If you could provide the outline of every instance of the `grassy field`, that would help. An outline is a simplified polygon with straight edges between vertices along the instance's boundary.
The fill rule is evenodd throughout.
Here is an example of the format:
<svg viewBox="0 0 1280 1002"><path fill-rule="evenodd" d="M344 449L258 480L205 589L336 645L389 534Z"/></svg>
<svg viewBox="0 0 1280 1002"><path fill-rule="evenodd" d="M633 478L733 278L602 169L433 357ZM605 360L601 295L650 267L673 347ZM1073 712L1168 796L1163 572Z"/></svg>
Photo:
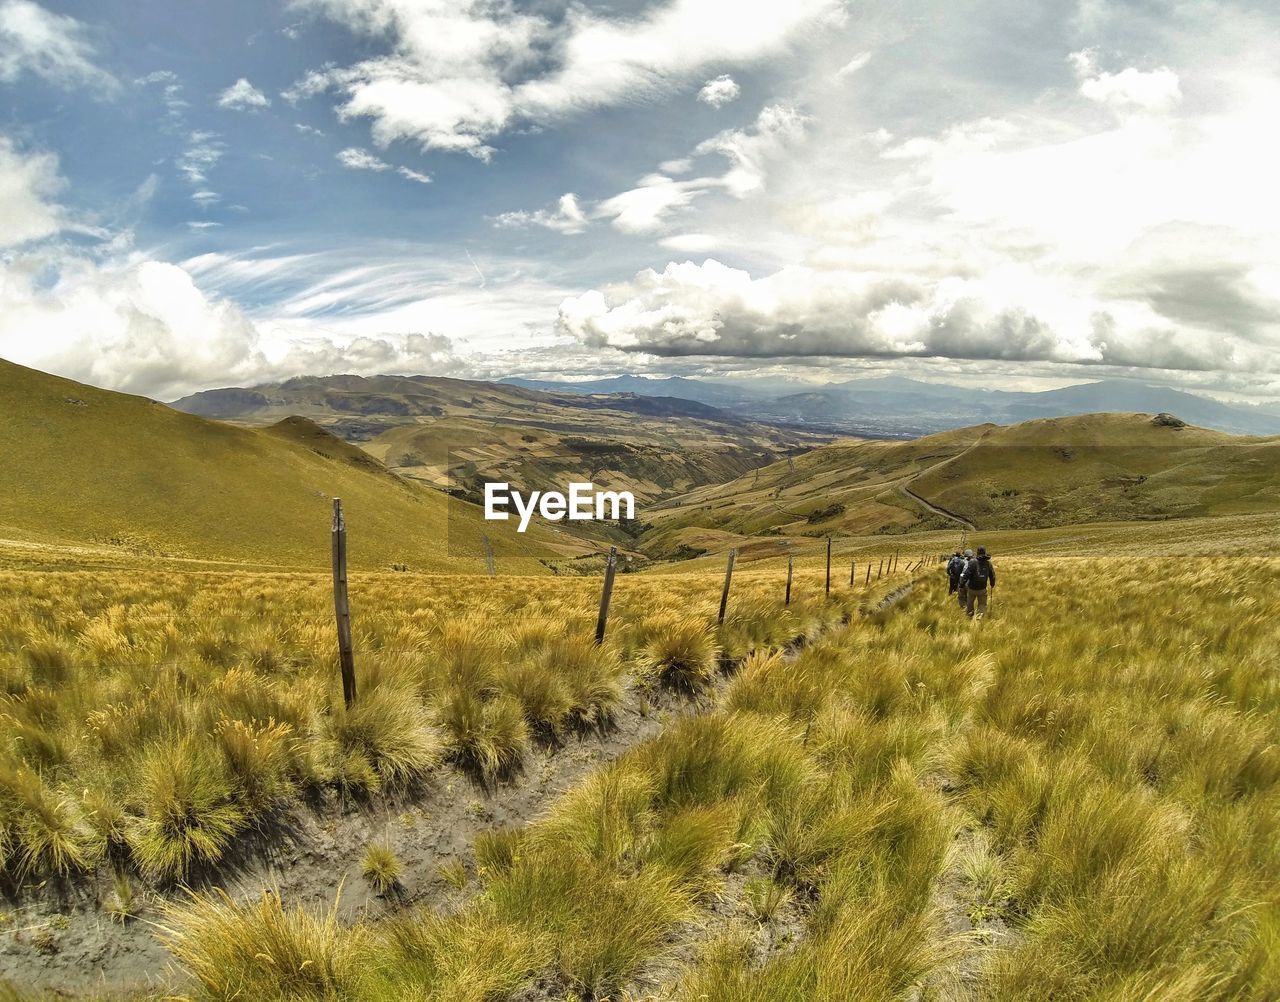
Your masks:
<svg viewBox="0 0 1280 1002"><path fill-rule="evenodd" d="M1280 990L1280 693L1274 668L1280 559L1108 554L1123 534L1137 551L1151 526L1128 526L1058 556L997 557L1002 581L986 621L964 620L930 566L895 606L876 606L907 574L823 599L816 556L800 562L793 608L781 607L781 567L769 560L740 569L725 628L714 628L719 570L620 576L608 643L590 644L599 580L361 575L352 580L362 698L350 713L340 705L326 580L278 573L0 574L5 747L0 779L0 840L15 929L0 970L30 990L81 926L97 921L110 936L161 937L176 967L133 994L119 978L106 984L128 997L512 1000L567 999L1274 999ZM380 904L373 911L315 907L232 876L315 814L369 811L371 805L406 824L371 829L341 857ZM427 876L402 848L426 816L411 809L468 799L474 806L447 822L466 842ZM533 774L613 732L612 750L551 795ZM32 910L55 888L97 887L69 911ZM522 789L530 810L501 819L483 806ZM1241 542L1257 526L1225 520Z"/></svg>

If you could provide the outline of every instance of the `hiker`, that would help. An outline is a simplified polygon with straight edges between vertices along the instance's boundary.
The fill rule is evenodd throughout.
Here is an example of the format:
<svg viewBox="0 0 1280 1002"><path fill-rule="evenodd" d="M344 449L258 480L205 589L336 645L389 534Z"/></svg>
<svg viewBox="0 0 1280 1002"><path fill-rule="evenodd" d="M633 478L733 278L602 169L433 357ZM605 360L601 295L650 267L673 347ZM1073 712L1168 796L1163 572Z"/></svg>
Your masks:
<svg viewBox="0 0 1280 1002"><path fill-rule="evenodd" d="M965 597L965 607L967 615L971 618L975 618L975 606L977 619L982 619L988 609L988 589L993 592L996 585L996 572L984 547L979 545L976 557L967 561L960 580L960 588Z"/></svg>
<svg viewBox="0 0 1280 1002"><path fill-rule="evenodd" d="M961 610L965 610L967 606L967 589L964 577L964 571L970 560L974 559L974 551L971 549L966 549L960 556L960 571L957 577L957 588L956 588L958 604Z"/></svg>
<svg viewBox="0 0 1280 1002"><path fill-rule="evenodd" d="M960 576L964 567L965 561L960 550L958 548L946 563L946 570L949 581L948 595L955 594L958 589Z"/></svg>

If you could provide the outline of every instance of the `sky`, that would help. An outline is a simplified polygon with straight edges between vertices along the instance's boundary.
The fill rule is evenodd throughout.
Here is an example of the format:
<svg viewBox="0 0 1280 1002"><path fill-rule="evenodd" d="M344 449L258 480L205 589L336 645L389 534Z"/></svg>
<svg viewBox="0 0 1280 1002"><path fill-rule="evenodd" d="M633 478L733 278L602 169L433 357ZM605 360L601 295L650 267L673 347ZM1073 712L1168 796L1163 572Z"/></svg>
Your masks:
<svg viewBox="0 0 1280 1002"><path fill-rule="evenodd" d="M1274 5L1160 0L979 0L973 3L828 0L219 0L0 0L0 357L88 382L166 400L207 388L334 372L589 378L625 373L836 380L888 374L1002 389L1029 389L1120 376L1248 401L1280 400L1280 138L1280 9Z"/></svg>

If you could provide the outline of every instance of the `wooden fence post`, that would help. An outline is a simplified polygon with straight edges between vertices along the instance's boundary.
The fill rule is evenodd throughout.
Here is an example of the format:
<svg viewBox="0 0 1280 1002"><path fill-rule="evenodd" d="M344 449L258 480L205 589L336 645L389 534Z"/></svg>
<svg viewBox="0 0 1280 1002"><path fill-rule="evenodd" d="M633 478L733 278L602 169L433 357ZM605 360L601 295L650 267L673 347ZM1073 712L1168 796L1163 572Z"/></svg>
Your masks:
<svg viewBox="0 0 1280 1002"><path fill-rule="evenodd" d="M877 571L877 580L880 579L884 570L885 559L882 557L879 564Z"/></svg>
<svg viewBox="0 0 1280 1002"><path fill-rule="evenodd" d="M356 685L350 611L347 584L346 528L340 498L333 498L332 538L332 556L335 611L339 648L341 673L345 707L350 708L356 700Z"/></svg>
<svg viewBox="0 0 1280 1002"><path fill-rule="evenodd" d="M865 580L864 585L869 585L871 572L871 564L869 559L868 561Z"/></svg>
<svg viewBox="0 0 1280 1002"><path fill-rule="evenodd" d="M854 587L856 572L856 560L851 560L851 567L849 583L850 588Z"/></svg>
<svg viewBox="0 0 1280 1002"><path fill-rule="evenodd" d="M828 536L826 542L826 563L825 586L825 594L829 598L831 587L831 562L832 538Z"/></svg>
<svg viewBox="0 0 1280 1002"><path fill-rule="evenodd" d="M718 619L718 623L723 624L726 614L728 600L730 592L732 574L737 551L736 548L730 550L728 557L725 577L719 609Z"/></svg>
<svg viewBox="0 0 1280 1002"><path fill-rule="evenodd" d="M604 639L616 568L616 558L617 550L616 546L611 546L607 560L596 628L595 641L596 646L603 644Z"/></svg>
<svg viewBox="0 0 1280 1002"><path fill-rule="evenodd" d="M793 556L789 554L788 559L785 600L784 605L789 606L791 597L793 576Z"/></svg>
<svg viewBox="0 0 1280 1002"><path fill-rule="evenodd" d="M483 534L482 539L485 553L488 576L492 577L495 576L495 566L493 550L489 538Z"/></svg>

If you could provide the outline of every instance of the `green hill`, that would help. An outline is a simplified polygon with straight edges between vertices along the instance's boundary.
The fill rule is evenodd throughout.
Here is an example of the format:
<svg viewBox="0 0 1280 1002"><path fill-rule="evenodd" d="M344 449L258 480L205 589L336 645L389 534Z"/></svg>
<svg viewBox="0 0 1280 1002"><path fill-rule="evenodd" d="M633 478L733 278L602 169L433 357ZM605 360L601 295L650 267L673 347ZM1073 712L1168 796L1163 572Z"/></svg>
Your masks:
<svg viewBox="0 0 1280 1002"><path fill-rule="evenodd" d="M1167 415L1093 414L1077 417L1041 419L1007 427L984 425L904 441L843 440L720 485L693 491L672 500L651 515L654 528L641 541L647 552L667 555L722 548L741 536L801 536L890 534L971 524L982 529L1038 528L1082 523L1280 512L1280 439L1237 436L1190 426Z"/></svg>
<svg viewBox="0 0 1280 1002"><path fill-rule="evenodd" d="M538 557L580 554L583 544L566 535L542 531L519 537L503 523L484 523L479 509L395 476L376 460L305 419L291 418L263 430L237 427L180 412L145 398L101 390L0 360L0 395L5 415L0 431L0 537L26 548L74 549L100 558L172 558L317 568L329 563L331 496L344 498L352 568L387 568L398 563L420 571L482 572L484 566L481 536L487 532L505 572L543 570Z"/></svg>

